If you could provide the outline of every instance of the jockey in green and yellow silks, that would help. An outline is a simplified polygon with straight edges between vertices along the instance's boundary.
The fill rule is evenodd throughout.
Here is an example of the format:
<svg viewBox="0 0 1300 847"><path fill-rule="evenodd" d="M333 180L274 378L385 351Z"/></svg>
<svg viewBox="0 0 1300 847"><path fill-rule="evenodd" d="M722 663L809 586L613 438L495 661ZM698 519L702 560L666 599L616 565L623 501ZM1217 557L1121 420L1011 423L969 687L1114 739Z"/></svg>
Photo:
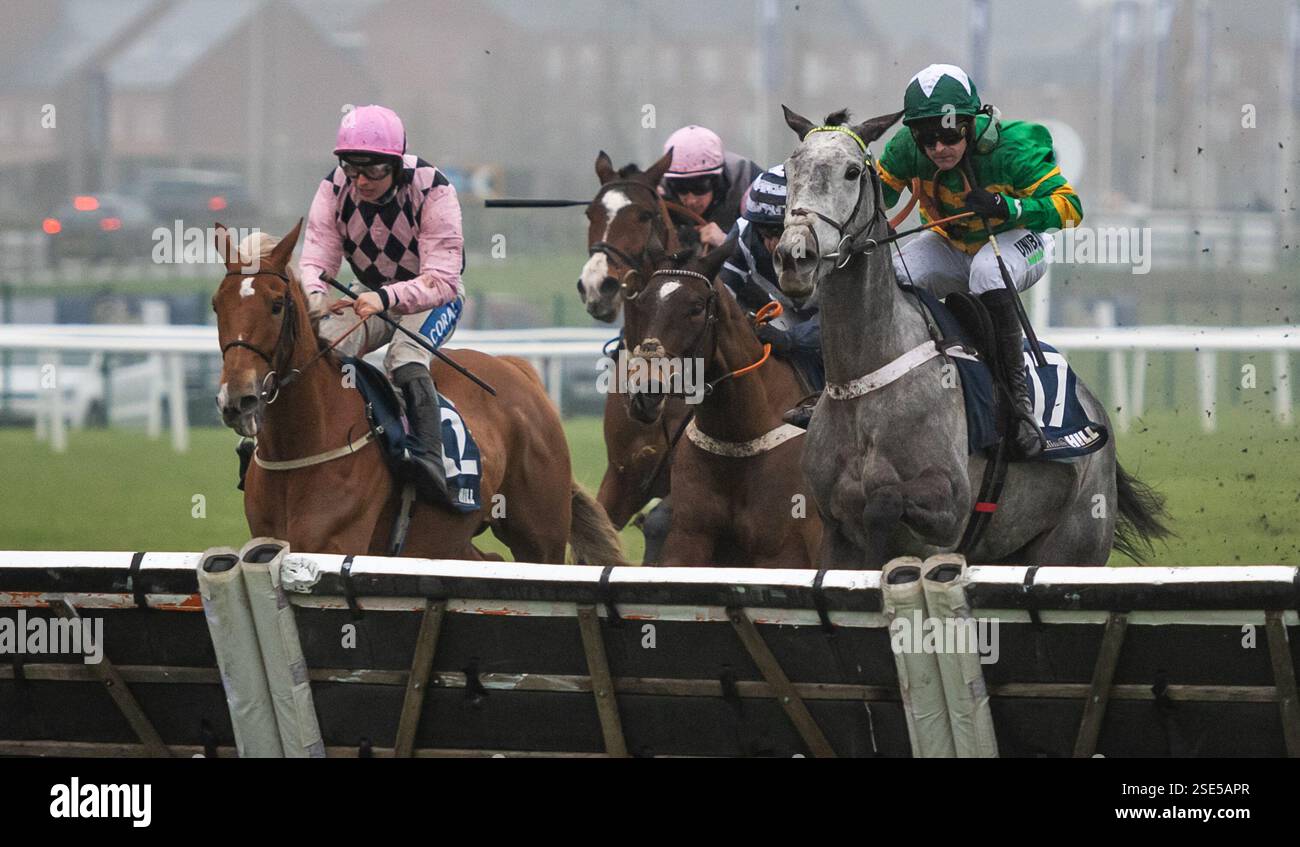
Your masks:
<svg viewBox="0 0 1300 847"><path fill-rule="evenodd" d="M904 188L915 194L923 223L970 211L978 215L946 224L911 239L894 256L898 276L941 297L962 289L979 295L994 321L1000 358L1006 362L1022 362L1022 336L1012 292L1006 289L982 217L999 238L1002 256L1015 288L1022 292L1041 279L1052 259L1053 241L1044 232L1078 225L1083 216L1080 200L1056 162L1049 131L1036 123L1000 121L994 108L982 104L975 84L960 67L936 63L922 70L910 82L904 96L903 127L888 142L877 163L887 206L896 205ZM1041 452L1044 440L1033 416L1033 405L1022 367L1006 369L1017 420L1012 437L1020 455L1031 458ZM966 172L973 174L974 184L967 182Z"/></svg>

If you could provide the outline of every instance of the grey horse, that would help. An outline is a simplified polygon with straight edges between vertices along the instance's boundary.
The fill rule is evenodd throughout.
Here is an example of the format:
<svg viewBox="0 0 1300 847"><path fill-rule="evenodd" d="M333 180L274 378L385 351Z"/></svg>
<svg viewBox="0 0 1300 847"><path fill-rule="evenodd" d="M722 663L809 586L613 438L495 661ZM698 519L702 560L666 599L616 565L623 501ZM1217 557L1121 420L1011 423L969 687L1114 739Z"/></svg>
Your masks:
<svg viewBox="0 0 1300 847"><path fill-rule="evenodd" d="M954 551L969 520L987 459L968 453L963 394L943 353L931 353L932 338L916 297L899 287L887 249L853 253L852 246L889 235L880 182L865 146L880 137L902 114L883 115L849 126L847 111L833 113L820 128L786 108L786 121L801 141L785 164L789 191L784 233L775 256L781 288L802 299L820 288L824 356L828 388L815 409L805 445L803 465L825 524L819 561L822 566L879 568L893 557ZM1012 462L1000 503L979 540L965 553L972 561L1104 565L1113 547L1138 561L1154 539L1167 535L1163 498L1118 466L1113 438L1102 449L1073 461ZM1078 397L1091 420L1109 427L1107 412L1080 380Z"/></svg>

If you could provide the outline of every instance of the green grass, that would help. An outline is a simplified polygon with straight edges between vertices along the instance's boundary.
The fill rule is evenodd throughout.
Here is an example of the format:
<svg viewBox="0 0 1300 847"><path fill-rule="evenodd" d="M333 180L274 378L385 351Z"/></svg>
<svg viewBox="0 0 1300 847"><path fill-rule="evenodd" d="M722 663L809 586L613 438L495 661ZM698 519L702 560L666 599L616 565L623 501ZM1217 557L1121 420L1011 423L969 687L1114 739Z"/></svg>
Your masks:
<svg viewBox="0 0 1300 847"><path fill-rule="evenodd" d="M181 457L172 452L166 440L149 441L142 432L89 430L70 432L68 453L55 455L27 429L0 430L4 483L0 488L0 549L198 550L215 544L241 544L247 537L240 493L234 487L237 467L233 449L236 436L222 429L193 429L191 452ZM1202 434L1196 415L1156 412L1137 422L1131 432L1118 438L1125 467L1167 495L1178 538L1158 548L1151 563L1193 565L1220 563L1300 563L1300 432L1277 428L1263 411L1242 407L1225 408L1218 433ZM565 422L577 479L594 491L605 467L600 419L592 417ZM626 529L624 539L630 558L639 560L642 549L640 532ZM205 497L206 517L192 517L195 495Z"/></svg>
<svg viewBox="0 0 1300 847"><path fill-rule="evenodd" d="M56 455L28 429L0 429L0 451L4 483L0 487L0 549L138 550L191 551L222 544L237 546L248 538L241 493L235 487L238 467L234 449L238 436L221 428L193 428L190 453L174 454L166 438L151 442L142 431L90 430L70 432L68 452ZM605 468L601 420L593 417L568 420L566 427L576 478L594 493ZM643 548L640 531L629 529L624 532L625 550L639 562ZM488 534L479 538L484 547L506 555L506 549ZM196 497L202 495L202 517L196 516Z"/></svg>

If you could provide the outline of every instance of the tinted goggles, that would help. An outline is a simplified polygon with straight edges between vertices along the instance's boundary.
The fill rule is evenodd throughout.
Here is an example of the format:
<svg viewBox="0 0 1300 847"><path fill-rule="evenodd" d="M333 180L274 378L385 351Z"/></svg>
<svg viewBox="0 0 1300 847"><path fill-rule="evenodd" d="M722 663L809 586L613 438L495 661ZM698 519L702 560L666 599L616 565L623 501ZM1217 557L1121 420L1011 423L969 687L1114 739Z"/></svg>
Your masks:
<svg viewBox="0 0 1300 847"><path fill-rule="evenodd" d="M924 148L934 148L940 141L946 146L952 146L961 142L967 136L967 128L964 124L954 128L929 128L913 130L913 135L918 145Z"/></svg>
<svg viewBox="0 0 1300 847"><path fill-rule="evenodd" d="M393 171L393 166L391 162L373 162L369 160L363 161L340 158L340 165L345 175L350 179L354 179L359 175L363 175L372 180L382 179L390 175Z"/></svg>
<svg viewBox="0 0 1300 847"><path fill-rule="evenodd" d="M679 179L672 179L670 183L672 189L679 196L688 194L693 195L702 195L714 192L716 185L716 181L712 174L698 177Z"/></svg>

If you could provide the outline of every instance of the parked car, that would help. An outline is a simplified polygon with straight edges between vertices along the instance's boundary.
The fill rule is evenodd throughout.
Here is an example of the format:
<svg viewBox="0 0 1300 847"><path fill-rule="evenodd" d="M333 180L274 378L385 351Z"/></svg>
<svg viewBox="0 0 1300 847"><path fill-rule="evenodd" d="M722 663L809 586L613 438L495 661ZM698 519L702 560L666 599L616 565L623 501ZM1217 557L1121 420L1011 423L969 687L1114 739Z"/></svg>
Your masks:
<svg viewBox="0 0 1300 847"><path fill-rule="evenodd" d="M93 195L80 195L54 209L42 222L42 229L51 240L49 254L54 262L67 257L92 260L115 259L148 259L152 244L150 236L155 225L153 212L148 205L136 198L118 193L101 193Z"/></svg>
<svg viewBox="0 0 1300 847"><path fill-rule="evenodd" d="M196 169L152 169L144 172L122 193L128 193L146 203L161 226L171 227L178 219L186 226L208 227L217 219L231 226L247 226L255 224L256 209L242 177L239 173Z"/></svg>

